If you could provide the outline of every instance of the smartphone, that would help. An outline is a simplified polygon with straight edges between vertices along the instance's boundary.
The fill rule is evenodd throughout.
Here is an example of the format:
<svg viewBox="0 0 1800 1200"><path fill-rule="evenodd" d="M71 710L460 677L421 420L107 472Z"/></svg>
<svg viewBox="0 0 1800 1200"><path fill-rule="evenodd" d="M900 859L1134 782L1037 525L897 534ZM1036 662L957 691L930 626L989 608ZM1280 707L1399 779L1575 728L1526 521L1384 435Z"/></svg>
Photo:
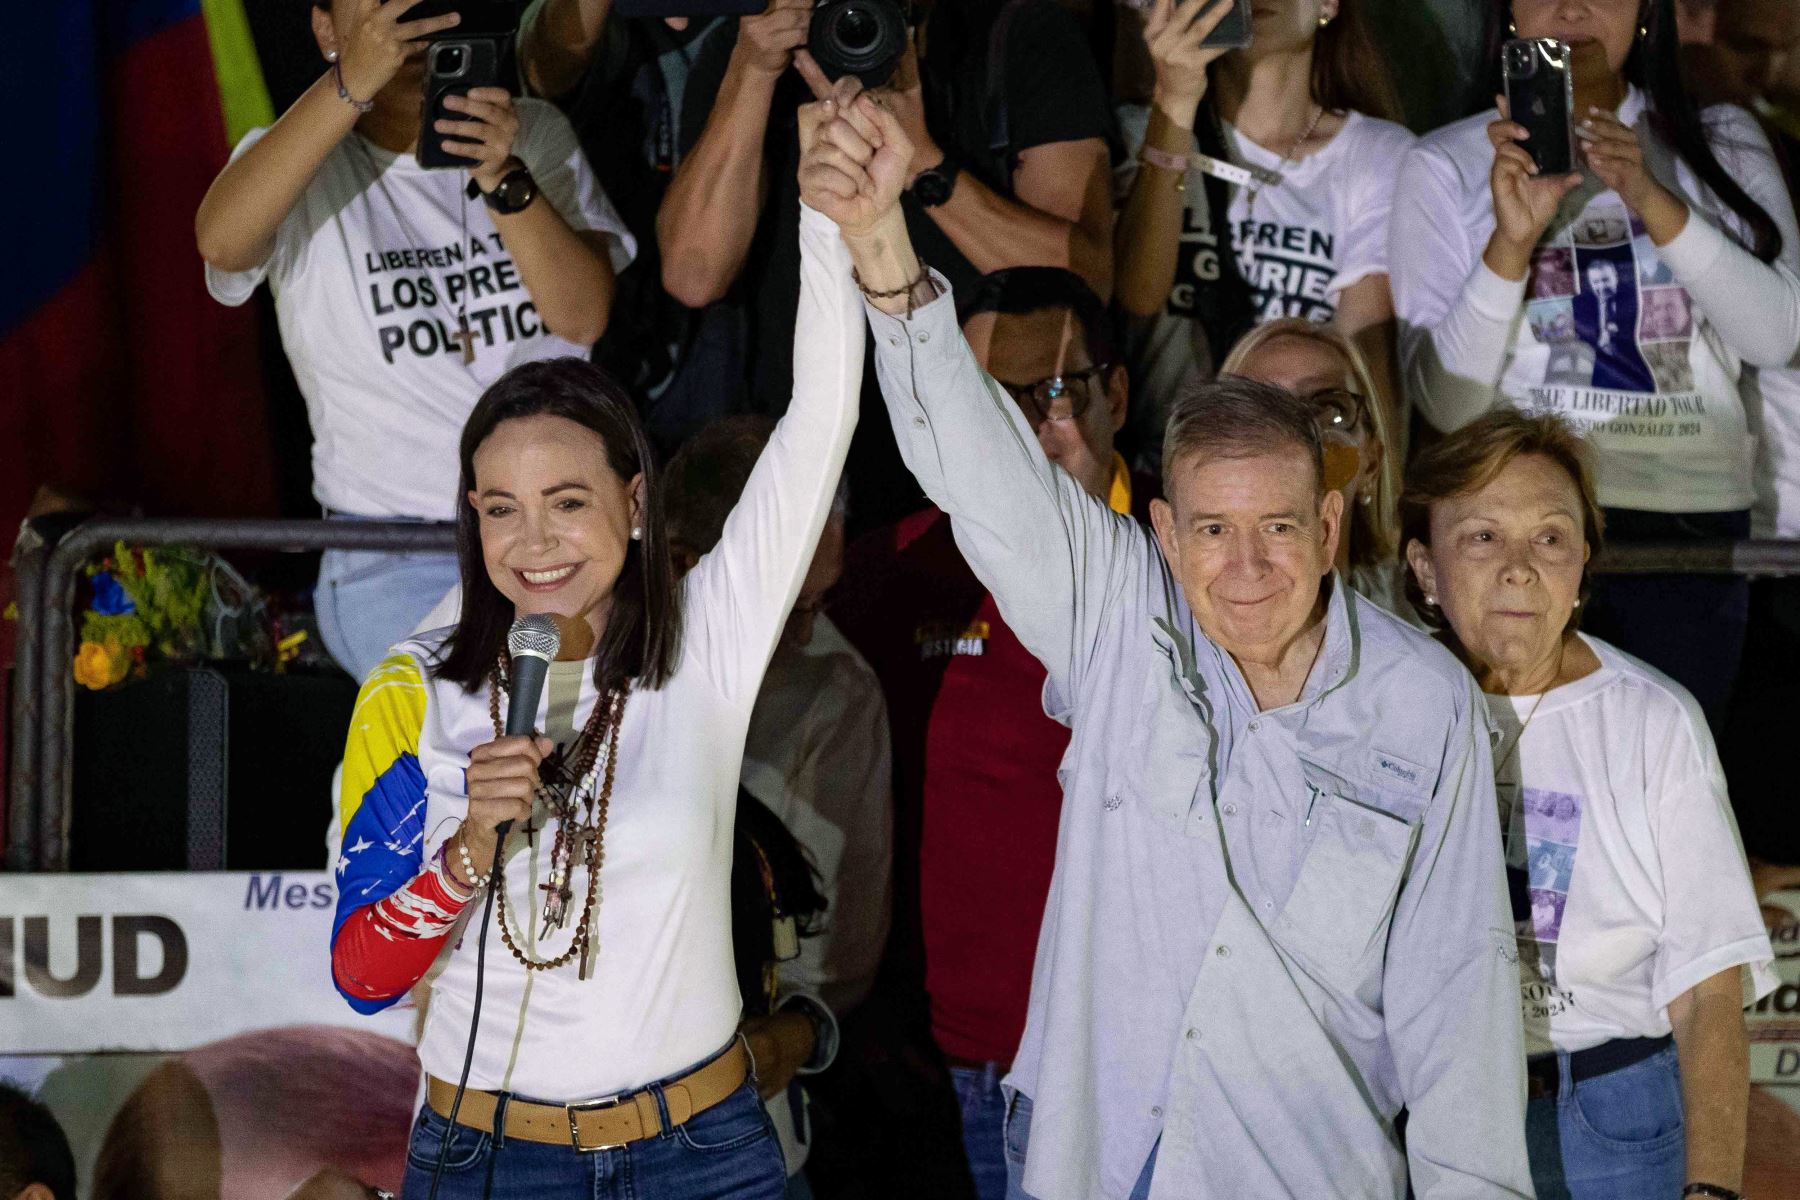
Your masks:
<svg viewBox="0 0 1800 1200"><path fill-rule="evenodd" d="M1521 143L1532 157L1542 176L1566 174L1574 169L1571 115L1574 107L1570 47L1558 39L1509 39L1502 51L1504 89L1512 121L1526 128L1529 136Z"/></svg>
<svg viewBox="0 0 1800 1200"><path fill-rule="evenodd" d="M439 119L467 120L469 115L446 108L443 101L451 95L463 96L480 87L507 87L503 59L511 35L479 35L463 37L449 36L431 41L426 50L426 69L423 98L423 113L417 157L420 167L443 169L469 168L474 161L445 149L446 144L464 140L438 132L434 126Z"/></svg>
<svg viewBox="0 0 1800 1200"><path fill-rule="evenodd" d="M1251 22L1252 6L1251 0L1235 0L1232 9L1203 41L1202 46L1213 48L1240 49L1250 47L1252 40ZM1153 6L1156 0L1121 0L1125 5L1141 13L1147 13ZM1206 0L1189 0L1204 4Z"/></svg>

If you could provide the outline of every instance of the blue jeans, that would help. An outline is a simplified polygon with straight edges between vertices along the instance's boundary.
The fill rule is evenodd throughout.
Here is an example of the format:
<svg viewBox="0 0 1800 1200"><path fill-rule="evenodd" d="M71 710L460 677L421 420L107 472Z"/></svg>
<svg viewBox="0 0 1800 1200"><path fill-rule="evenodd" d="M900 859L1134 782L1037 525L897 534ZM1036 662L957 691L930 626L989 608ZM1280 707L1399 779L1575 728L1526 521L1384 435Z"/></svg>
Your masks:
<svg viewBox="0 0 1800 1200"><path fill-rule="evenodd" d="M1564 1061L1558 1096L1530 1100L1527 1111L1527 1143L1537 1200L1637 1200L1677 1196L1685 1182L1685 1126L1676 1049L1672 1044L1647 1060L1571 1085Z"/></svg>
<svg viewBox="0 0 1800 1200"><path fill-rule="evenodd" d="M570 1145L552 1145L513 1138L502 1140L463 1126L456 1127L438 1193L439 1200L642 1200L782 1200L788 1188L780 1145L753 1084L747 1080L732 1096L668 1132L613 1149L583 1152ZM402 1194L403 1200L426 1200L448 1122L427 1106L414 1124Z"/></svg>
<svg viewBox="0 0 1800 1200"><path fill-rule="evenodd" d="M1029 1141L1032 1100L1022 1093L1016 1093L1011 1113L1005 1122L1004 1139L1004 1153L1007 1170L1006 1200L1035 1200L1024 1190L1023 1183L1026 1155ZM1154 1145L1127 1200L1148 1200L1157 1156Z"/></svg>
<svg viewBox="0 0 1800 1200"><path fill-rule="evenodd" d="M1002 1073L998 1063L989 1063L982 1069L960 1066L949 1067L951 1080L960 1108L964 1146L978 1200L1004 1200L1008 1193L1008 1169L1004 1151L1006 1099L998 1083Z"/></svg>
<svg viewBox="0 0 1800 1200"><path fill-rule="evenodd" d="M323 554L313 600L320 634L333 660L361 682L386 657L392 645L406 638L460 580L455 555L329 550Z"/></svg>

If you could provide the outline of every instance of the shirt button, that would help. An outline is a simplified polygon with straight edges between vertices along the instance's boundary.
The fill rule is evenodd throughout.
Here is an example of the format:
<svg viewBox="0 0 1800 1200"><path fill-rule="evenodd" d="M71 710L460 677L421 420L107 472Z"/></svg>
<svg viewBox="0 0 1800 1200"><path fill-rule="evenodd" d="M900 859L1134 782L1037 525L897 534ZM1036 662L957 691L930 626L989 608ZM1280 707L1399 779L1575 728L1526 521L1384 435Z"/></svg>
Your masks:
<svg viewBox="0 0 1800 1200"><path fill-rule="evenodd" d="M1223 808L1224 815L1233 816L1237 813L1236 805L1227 803Z"/></svg>
<svg viewBox="0 0 1800 1200"><path fill-rule="evenodd" d="M1163 1109L1159 1106L1153 1106L1150 1111L1153 1118L1159 1119L1162 1117Z"/></svg>
<svg viewBox="0 0 1800 1200"><path fill-rule="evenodd" d="M1264 910L1272 910L1274 906L1272 900L1264 899L1262 902L1262 906Z"/></svg>
<svg viewBox="0 0 1800 1200"><path fill-rule="evenodd" d="M1197 1040L1200 1035L1197 1028L1190 1028L1186 1030L1185 1036L1187 1040L1192 1041Z"/></svg>
<svg viewBox="0 0 1800 1200"><path fill-rule="evenodd" d="M926 427L926 422L923 417L914 417L912 420L912 427L922 429Z"/></svg>
<svg viewBox="0 0 1800 1200"><path fill-rule="evenodd" d="M1258 732L1261 726L1261 721L1251 721L1248 727L1251 732Z"/></svg>
<svg viewBox="0 0 1800 1200"><path fill-rule="evenodd" d="M1222 944L1216 948L1216 955L1221 958L1228 958L1231 954L1228 946Z"/></svg>
<svg viewBox="0 0 1800 1200"><path fill-rule="evenodd" d="M901 339L897 336L890 336L888 342L891 347L898 347Z"/></svg>
<svg viewBox="0 0 1800 1200"><path fill-rule="evenodd" d="M917 339L920 344L924 344L928 343L930 339L930 335L929 331L922 331L917 335Z"/></svg>

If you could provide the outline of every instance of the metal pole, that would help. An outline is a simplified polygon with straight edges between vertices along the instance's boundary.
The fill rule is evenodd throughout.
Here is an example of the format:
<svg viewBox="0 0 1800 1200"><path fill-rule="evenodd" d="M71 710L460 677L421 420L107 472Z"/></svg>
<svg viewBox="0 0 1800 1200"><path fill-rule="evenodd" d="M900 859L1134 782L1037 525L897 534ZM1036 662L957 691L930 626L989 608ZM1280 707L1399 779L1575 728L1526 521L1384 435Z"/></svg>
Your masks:
<svg viewBox="0 0 1800 1200"><path fill-rule="evenodd" d="M213 549L304 551L328 549L454 553L454 528L446 524L296 520L163 520L99 518L76 527L53 549L43 576L39 650L41 665L37 868L44 870L67 870L71 780L69 746L73 712L72 660L74 645L71 613L77 573L93 555L121 540L133 546L184 544ZM21 621L21 634L30 636Z"/></svg>
<svg viewBox="0 0 1800 1200"><path fill-rule="evenodd" d="M1608 546L1596 568L1604 574L1739 574L1757 577L1776 577L1800 575L1800 540L1750 539L1742 541L1713 541L1670 543L1624 543Z"/></svg>
<svg viewBox="0 0 1800 1200"><path fill-rule="evenodd" d="M9 871L29 870L36 862L37 823L40 800L39 749L41 710L41 648L39 640L43 606L42 584L49 548L43 536L29 521L22 524L12 557L16 588L15 663L12 682L9 779L7 793L7 832L5 864Z"/></svg>

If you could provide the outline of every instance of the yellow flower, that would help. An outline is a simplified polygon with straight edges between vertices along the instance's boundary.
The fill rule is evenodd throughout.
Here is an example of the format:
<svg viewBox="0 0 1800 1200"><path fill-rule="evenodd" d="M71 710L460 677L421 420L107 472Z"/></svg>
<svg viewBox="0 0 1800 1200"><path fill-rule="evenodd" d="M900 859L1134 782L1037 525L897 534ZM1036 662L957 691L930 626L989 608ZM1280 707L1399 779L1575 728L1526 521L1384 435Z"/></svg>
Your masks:
<svg viewBox="0 0 1800 1200"><path fill-rule="evenodd" d="M94 690L104 689L108 685L109 657L104 646L93 642L82 642L74 661L74 677L77 683Z"/></svg>
<svg viewBox="0 0 1800 1200"><path fill-rule="evenodd" d="M74 664L74 677L77 683L94 690L102 690L123 680L130 671L132 659L129 649L110 639L105 644L88 641L81 642Z"/></svg>

